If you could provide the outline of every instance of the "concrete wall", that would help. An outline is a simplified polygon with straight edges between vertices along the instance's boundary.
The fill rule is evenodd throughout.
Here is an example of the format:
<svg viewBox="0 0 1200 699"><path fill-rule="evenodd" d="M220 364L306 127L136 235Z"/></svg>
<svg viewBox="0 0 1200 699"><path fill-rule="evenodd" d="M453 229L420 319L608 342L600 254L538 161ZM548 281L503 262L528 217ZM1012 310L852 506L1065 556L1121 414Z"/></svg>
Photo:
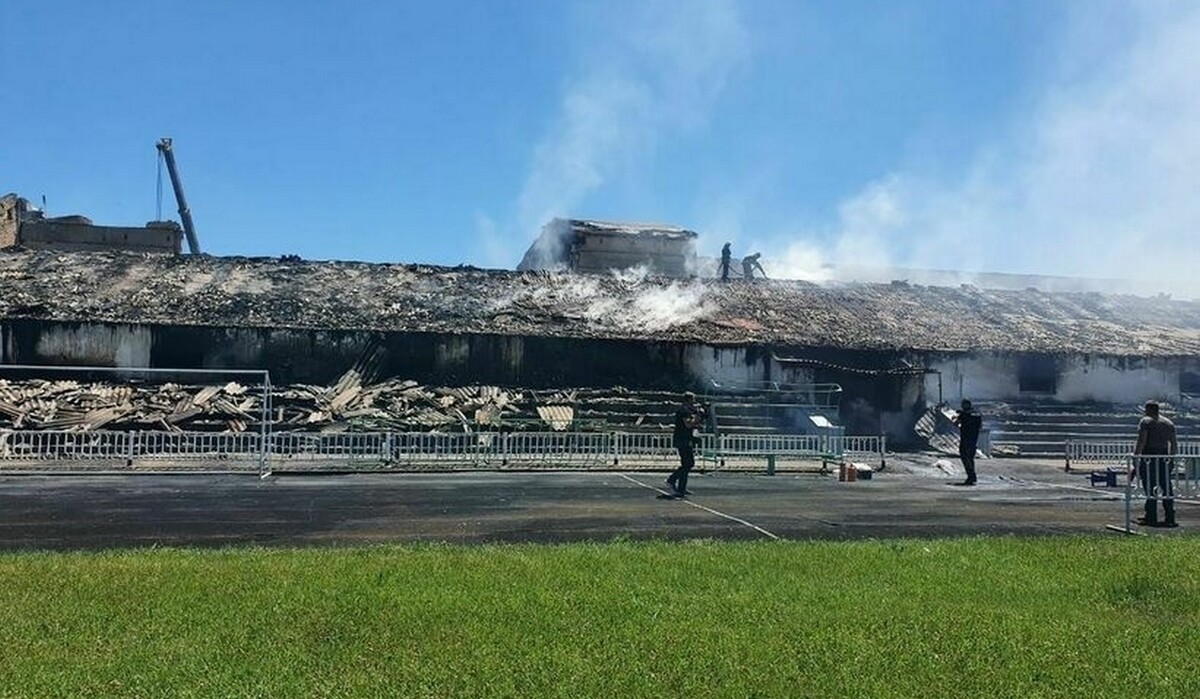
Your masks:
<svg viewBox="0 0 1200 699"><path fill-rule="evenodd" d="M747 384L761 382L772 378L771 355L769 350L759 347L719 347L691 344L684 348L684 362L692 383L699 390L711 390L712 381L727 385Z"/></svg>
<svg viewBox="0 0 1200 699"><path fill-rule="evenodd" d="M122 367L269 369L275 382L334 382L341 374L367 356L376 355L381 378L393 376L444 384L489 383L537 388L566 386L615 385L651 388L678 388L694 380L687 370L683 343L653 343L632 341L420 333L380 333L353 331L182 326L137 326L96 322L86 323L16 319L0 322L4 340L3 363L89 365Z"/></svg>
<svg viewBox="0 0 1200 699"><path fill-rule="evenodd" d="M78 223L48 221L24 222L20 227L19 242L25 247L36 249L87 251L118 249L146 252L180 254L181 249L182 232L178 229L163 227L122 227L100 226Z"/></svg>
<svg viewBox="0 0 1200 699"><path fill-rule="evenodd" d="M1200 357L1166 358L1114 357L1090 355L1072 355L1053 358L1056 368L1056 380L1053 392L1040 393L1022 392L1020 385L1021 354L987 353L938 358L931 361L929 367L941 371L943 399L954 403L964 398L983 401L1010 400L1026 397L1037 397L1065 402L1096 401L1100 402L1137 403L1150 398L1176 400L1180 394L1180 372L1200 370ZM937 401L937 375L928 375L925 380L925 392L932 402Z"/></svg>
<svg viewBox="0 0 1200 699"><path fill-rule="evenodd" d="M14 341L5 343L6 348L12 351L15 356L5 358L7 362L96 366L105 367L143 367L151 365L152 331L144 326L121 324L56 324L43 328L33 339L32 353L16 344L17 334L7 330L2 334L12 337Z"/></svg>

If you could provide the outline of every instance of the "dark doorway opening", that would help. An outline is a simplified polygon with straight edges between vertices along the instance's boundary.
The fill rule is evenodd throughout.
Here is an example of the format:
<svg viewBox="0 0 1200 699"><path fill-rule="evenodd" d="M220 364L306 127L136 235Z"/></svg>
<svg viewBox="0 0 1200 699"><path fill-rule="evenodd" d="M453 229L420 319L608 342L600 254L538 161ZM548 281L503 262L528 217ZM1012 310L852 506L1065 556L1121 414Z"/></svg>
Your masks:
<svg viewBox="0 0 1200 699"><path fill-rule="evenodd" d="M1056 392L1057 386L1058 370L1056 358L1045 355L1026 355L1019 358L1018 375L1019 391L1023 393L1031 393L1052 394Z"/></svg>

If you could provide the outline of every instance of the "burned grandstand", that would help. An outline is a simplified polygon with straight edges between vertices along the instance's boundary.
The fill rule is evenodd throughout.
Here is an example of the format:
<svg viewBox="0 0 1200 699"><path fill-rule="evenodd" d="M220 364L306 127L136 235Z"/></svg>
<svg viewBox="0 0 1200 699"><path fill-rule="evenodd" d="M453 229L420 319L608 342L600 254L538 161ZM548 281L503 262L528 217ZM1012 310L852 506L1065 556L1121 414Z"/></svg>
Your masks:
<svg viewBox="0 0 1200 699"><path fill-rule="evenodd" d="M523 387L528 390L616 386L635 391L698 389L709 393L768 382L841 385L834 417L857 433L885 433L897 443L912 442L914 424L931 405L966 397L1003 405L1130 405L1150 397L1178 404L1200 386L1200 303L1167 298L918 286L905 283L822 286L796 281L724 284L623 274L589 275L266 258L176 257L129 254L19 251L0 254L0 359L4 364L83 365L122 367L267 368L276 382L332 384L370 353L377 380L406 379L434 385Z"/></svg>

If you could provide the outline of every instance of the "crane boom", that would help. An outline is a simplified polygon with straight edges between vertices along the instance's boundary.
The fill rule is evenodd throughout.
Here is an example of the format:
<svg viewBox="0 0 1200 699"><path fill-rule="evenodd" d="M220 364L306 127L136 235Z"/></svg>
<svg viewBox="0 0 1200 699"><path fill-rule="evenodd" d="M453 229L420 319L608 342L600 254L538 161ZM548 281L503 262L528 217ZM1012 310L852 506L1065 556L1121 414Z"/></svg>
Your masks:
<svg viewBox="0 0 1200 699"><path fill-rule="evenodd" d="M200 254L201 252L190 211L187 205L182 185L175 162L172 146L172 138L161 138L157 144L157 149L165 160L177 203L190 254Z"/></svg>

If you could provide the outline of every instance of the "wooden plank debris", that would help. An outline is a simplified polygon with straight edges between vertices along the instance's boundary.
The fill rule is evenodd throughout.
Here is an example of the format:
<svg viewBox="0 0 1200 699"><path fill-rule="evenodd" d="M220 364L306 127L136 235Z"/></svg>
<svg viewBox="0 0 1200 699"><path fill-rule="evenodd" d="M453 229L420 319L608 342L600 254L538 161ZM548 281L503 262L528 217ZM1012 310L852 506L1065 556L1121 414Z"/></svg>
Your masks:
<svg viewBox="0 0 1200 699"><path fill-rule="evenodd" d="M538 392L494 386L439 387L421 385L411 380L391 379L367 384L356 367L330 386L299 384L272 387L270 422L275 431L468 430L562 430L583 416L589 424L602 423L604 414L629 415L626 427L654 429L669 422L673 395L650 392L635 394L624 389L584 389ZM0 430L75 430L257 431L262 426L262 388L233 382L220 385L155 384L146 382L112 383L0 379Z"/></svg>

